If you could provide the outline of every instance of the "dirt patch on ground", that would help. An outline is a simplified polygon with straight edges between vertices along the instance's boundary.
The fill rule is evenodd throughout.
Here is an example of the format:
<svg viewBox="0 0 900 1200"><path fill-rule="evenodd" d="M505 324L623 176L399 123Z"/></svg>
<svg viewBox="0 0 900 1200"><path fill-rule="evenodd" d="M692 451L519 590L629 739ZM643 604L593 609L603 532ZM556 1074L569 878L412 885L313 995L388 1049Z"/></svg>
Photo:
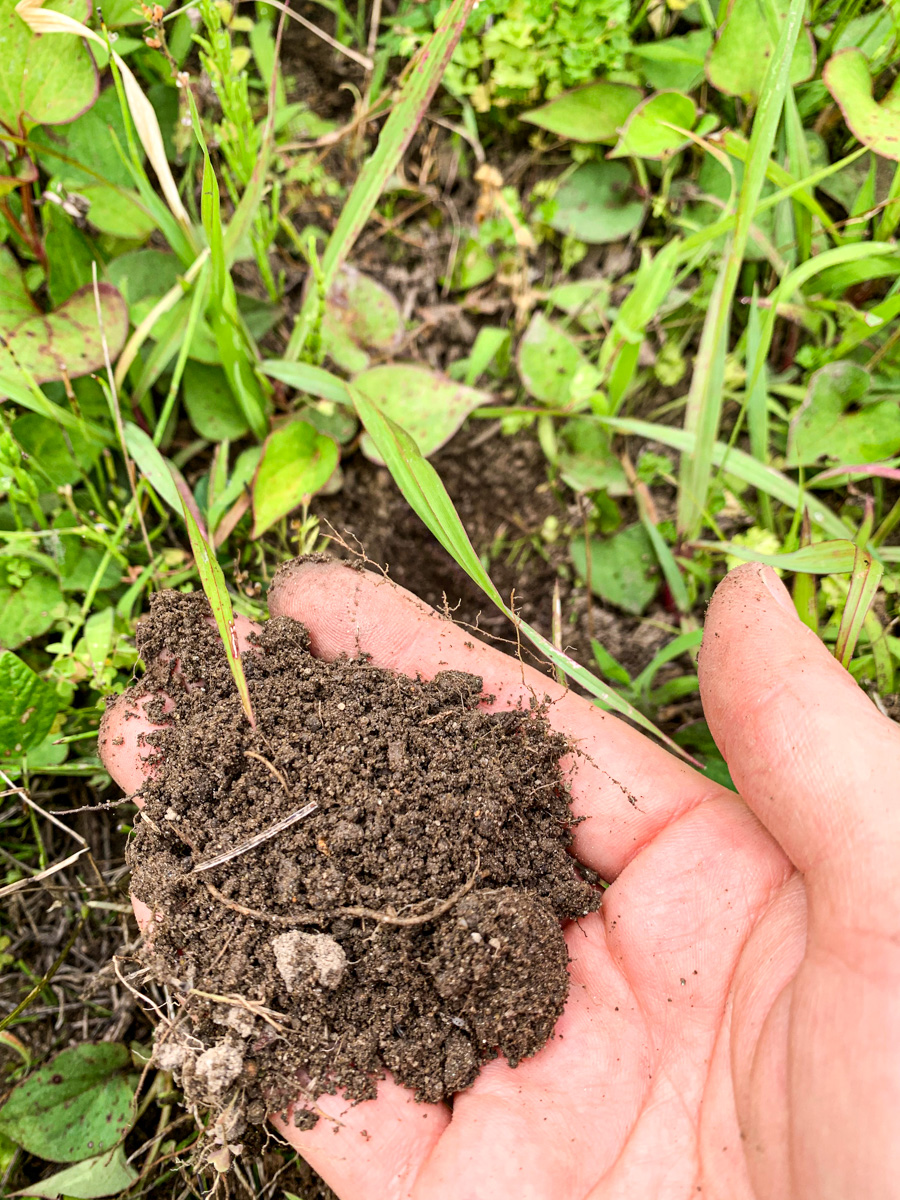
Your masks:
<svg viewBox="0 0 900 1200"><path fill-rule="evenodd" d="M512 1065L537 1051L550 1036L567 994L566 950L559 922L594 910L600 900L569 854L572 818L559 760L566 742L551 731L539 710L488 713L479 707L481 680L447 671L429 683L407 679L358 660L325 664L309 656L306 630L285 618L269 621L244 662L258 725L254 731L244 718L218 634L204 619L209 611L203 596L163 592L139 628L138 645L149 668L138 690L168 693L176 706L167 714L158 700L153 715L168 725L147 739L156 770L141 792L145 806L129 851L134 893L158 915L143 957L156 979L179 995L182 1015L159 1035L158 1060L178 1072L189 1101L229 1114L220 1139L233 1143L253 1124L297 1097L344 1087L351 1098L370 1098L385 1067L423 1100L436 1101L472 1084L482 1063L503 1054ZM210 869L205 866L266 833L272 837ZM316 808L301 820L286 820L312 803Z"/></svg>

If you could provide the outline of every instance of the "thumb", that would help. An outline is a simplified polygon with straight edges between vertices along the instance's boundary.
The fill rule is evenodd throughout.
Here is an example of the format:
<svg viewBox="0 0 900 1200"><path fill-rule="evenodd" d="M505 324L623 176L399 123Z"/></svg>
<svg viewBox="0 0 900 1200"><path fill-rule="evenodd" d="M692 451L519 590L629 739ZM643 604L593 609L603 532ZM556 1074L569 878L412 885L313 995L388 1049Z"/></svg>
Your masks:
<svg viewBox="0 0 900 1200"><path fill-rule="evenodd" d="M749 563L731 572L715 591L709 610L700 659L701 694L709 726L742 796L806 878L812 906L821 900L828 916L847 926L896 928L900 910L894 882L900 854L900 808L896 802L900 763L900 729L877 709L811 630L800 621L786 590L772 569Z"/></svg>

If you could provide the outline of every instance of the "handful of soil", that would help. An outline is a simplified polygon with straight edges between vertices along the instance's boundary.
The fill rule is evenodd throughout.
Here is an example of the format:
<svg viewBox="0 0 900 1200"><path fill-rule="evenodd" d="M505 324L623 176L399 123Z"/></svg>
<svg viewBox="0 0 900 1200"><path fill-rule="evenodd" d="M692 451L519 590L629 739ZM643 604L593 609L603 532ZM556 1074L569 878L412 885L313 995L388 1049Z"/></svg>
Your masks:
<svg viewBox="0 0 900 1200"><path fill-rule="evenodd" d="M364 658L325 663L310 656L306 629L284 617L268 621L243 661L258 727L247 722L204 596L169 592L156 595L138 633L138 647L149 668L135 692L165 692L175 703L168 714L157 699L149 710L166 728L145 738L155 772L140 790L144 804L128 854L135 893L157 916L142 961L179 999L182 1014L158 1036L157 1062L178 1072L189 1101L229 1113L226 1141L296 1099L344 1088L351 1099L371 1098L386 1067L421 1100L437 1101L473 1083L481 1064L502 1054L513 1066L545 1045L561 1012L568 989L566 948L559 922L595 910L600 900L569 854L572 818L559 762L567 742L551 730L539 709L489 713L480 708L481 679L448 670L427 683L374 667Z"/></svg>

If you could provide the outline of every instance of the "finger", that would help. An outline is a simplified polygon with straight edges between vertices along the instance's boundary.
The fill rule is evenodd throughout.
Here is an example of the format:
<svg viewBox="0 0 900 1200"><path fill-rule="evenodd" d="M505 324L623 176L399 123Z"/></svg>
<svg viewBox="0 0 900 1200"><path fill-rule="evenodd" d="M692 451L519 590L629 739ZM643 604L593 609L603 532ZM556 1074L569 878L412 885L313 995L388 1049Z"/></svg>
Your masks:
<svg viewBox="0 0 900 1200"><path fill-rule="evenodd" d="M408 1197L412 1192L416 1177L450 1123L450 1113L444 1104L417 1104L412 1093L389 1077L379 1082L377 1099L354 1105L339 1095L323 1095L316 1100L316 1107L323 1115L311 1130L296 1129L290 1111L286 1122L279 1115L271 1118L276 1128L319 1174L338 1196L349 1198L364 1197Z"/></svg>
<svg viewBox="0 0 900 1200"><path fill-rule="evenodd" d="M886 906L886 894L897 895L893 883L900 854L900 811L896 803L897 780L900 775L900 729L881 714L810 629L799 621L788 593L771 569L748 564L730 573L718 588L710 606L700 660L701 691L709 726L745 799L813 886L813 896L826 895L845 921L864 913L868 925L876 910L896 928L900 899Z"/></svg>
<svg viewBox="0 0 900 1200"><path fill-rule="evenodd" d="M376 665L428 678L445 669L465 670L481 677L495 708L509 708L550 697L549 722L574 742L577 752L572 759L573 807L576 815L595 818L577 826L575 849L581 860L611 879L660 829L703 799L723 791L622 722L529 667L475 639L470 633L445 619L402 588L381 577L337 562L297 561L284 566L275 577L269 595L270 615L294 617L309 628L313 653L324 659L368 653Z"/></svg>

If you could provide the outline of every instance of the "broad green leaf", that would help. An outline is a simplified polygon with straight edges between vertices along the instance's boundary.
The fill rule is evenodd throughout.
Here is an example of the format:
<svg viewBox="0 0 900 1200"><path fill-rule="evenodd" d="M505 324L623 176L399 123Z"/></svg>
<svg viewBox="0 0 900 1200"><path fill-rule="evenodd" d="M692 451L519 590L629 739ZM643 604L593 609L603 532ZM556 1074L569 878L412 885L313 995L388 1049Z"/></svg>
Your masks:
<svg viewBox="0 0 900 1200"><path fill-rule="evenodd" d="M600 372L590 363L572 338L538 311L534 315L519 344L517 356L519 374L528 392L537 400L558 407L569 407L585 401L599 386Z"/></svg>
<svg viewBox="0 0 900 1200"><path fill-rule="evenodd" d="M0 755L6 757L30 750L46 737L59 709L58 697L54 689L37 675L20 658L8 651L1 651L0 656ZM0 1111L0 1124L3 1118Z"/></svg>
<svg viewBox="0 0 900 1200"><path fill-rule="evenodd" d="M81 476L81 472L91 470L99 457L100 445L87 439L76 430L63 431L57 423L45 417L30 413L18 418L12 425L12 433L21 447L46 475L52 487L56 488L75 483Z"/></svg>
<svg viewBox="0 0 900 1200"><path fill-rule="evenodd" d="M253 508L254 522L251 537L256 538L327 484L338 464L340 453L337 445L333 439L318 432L312 424L303 420L293 420L270 434L265 441L253 485Z"/></svg>
<svg viewBox="0 0 900 1200"><path fill-rule="evenodd" d="M464 243L457 254L452 273L451 286L453 290L468 290L478 286L493 277L497 268L495 260L475 238L470 237Z"/></svg>
<svg viewBox="0 0 900 1200"><path fill-rule="evenodd" d="M199 435L212 441L235 440L245 435L249 428L248 422L237 402L221 368L189 360L185 367L182 384L185 407L192 425Z"/></svg>
<svg viewBox="0 0 900 1200"><path fill-rule="evenodd" d="M895 399L864 403L871 381L868 372L853 362L847 360L826 365L812 376L806 397L792 420L789 433L787 462L789 466L810 465L823 458L851 464L876 462L900 451L900 410ZM849 408L857 406L859 411L847 412Z"/></svg>
<svg viewBox="0 0 900 1200"><path fill-rule="evenodd" d="M35 130L32 140L38 147L37 158L55 184L62 184L66 189L79 191L86 185L104 182L111 186L133 188L133 177L118 151L113 135L123 149L127 146L126 130L116 89L111 86L102 92L93 106L71 123L63 126ZM102 12L106 19L106 4Z"/></svg>
<svg viewBox="0 0 900 1200"><path fill-rule="evenodd" d="M369 349L385 356L398 347L402 338L403 324L400 308L394 296L377 281L354 268L344 265L337 274L326 301L321 333L323 349L338 366L351 373L363 370L370 364Z"/></svg>
<svg viewBox="0 0 900 1200"><path fill-rule="evenodd" d="M0 246L0 334L5 336L19 324L35 315L39 310L31 298L25 284L23 276L11 251L5 246Z"/></svg>
<svg viewBox="0 0 900 1200"><path fill-rule="evenodd" d="M36 37L15 11L16 0L0 0L0 44L2 48L2 69L0 73L0 125L17 132L39 125L61 124L74 120L97 100L99 85L97 70L93 59L81 40L66 34L44 34ZM91 6L88 0L47 0L46 8L66 15L83 23L89 18Z"/></svg>
<svg viewBox="0 0 900 1200"><path fill-rule="evenodd" d="M555 210L550 220L551 226L559 232L591 244L602 244L626 238L640 226L644 217L644 203L636 197L630 172L623 163L605 162L587 162L560 184L555 196Z"/></svg>
<svg viewBox="0 0 900 1200"><path fill-rule="evenodd" d="M43 1197L47 1200L57 1200L61 1197L73 1197L77 1200L98 1200L102 1197L120 1195L129 1189L138 1178L138 1172L128 1163L122 1146L117 1146L113 1151L78 1163L55 1173L37 1183L28 1184L27 1191L30 1196Z"/></svg>
<svg viewBox="0 0 900 1200"><path fill-rule="evenodd" d="M561 477L567 485L577 492L604 490L610 495L625 495L630 490L624 470L618 458L612 450L609 435L596 419L587 416L572 419L563 424L558 433L559 448L557 462Z"/></svg>
<svg viewBox="0 0 900 1200"><path fill-rule="evenodd" d="M425 457L432 455L454 435L471 412L492 399L488 393L453 381L444 375L425 367L412 364L392 364L371 368L354 379L354 389L379 408L381 412L408 431ZM363 452L374 461L382 461L370 441L364 437L362 445Z"/></svg>
<svg viewBox="0 0 900 1200"><path fill-rule="evenodd" d="M475 551L456 510L437 473L421 454L414 441L405 430L385 416L351 384L350 391L358 414L407 502L443 547L507 618L557 667L571 680L578 683L601 706L626 715L640 727L659 738L677 754L685 754L641 712L614 691L603 686L597 678L518 616L506 605Z"/></svg>
<svg viewBox="0 0 900 1200"><path fill-rule="evenodd" d="M719 91L755 102L759 100L768 67L776 48L776 41L787 18L790 0L732 0L726 21L707 59L706 70L709 80ZM802 29L793 51L789 73L789 82L794 85L809 79L815 68L814 42L808 29ZM770 29L769 14L775 24Z"/></svg>
<svg viewBox="0 0 900 1200"><path fill-rule="evenodd" d="M17 298L14 310L0 308L0 334L7 344L0 347L0 374L21 377L20 367L29 372L38 383L63 378L65 373L71 379L102 369L105 362L93 286L79 288L60 308L46 314L34 311L25 317ZM121 352L128 330L128 312L122 297L111 284L98 283L104 331L112 360ZM19 271L6 247L0 247L0 274Z"/></svg>
<svg viewBox="0 0 900 1200"><path fill-rule="evenodd" d="M612 282L604 277L597 277L562 283L550 289L546 297L553 305L574 318L585 330L593 331L606 325L614 313L611 306L610 297Z"/></svg>
<svg viewBox="0 0 900 1200"><path fill-rule="evenodd" d="M685 35L671 37L632 46L629 52L649 85L656 90L676 89L687 92L692 90L704 77L705 60L712 44L712 34L707 28L693 30Z"/></svg>
<svg viewBox="0 0 900 1200"><path fill-rule="evenodd" d="M0 1112L0 1129L30 1153L53 1162L76 1162L108 1150L116 1144L133 1123L134 1081L126 1075L132 1059L126 1046L116 1043L81 1044L63 1051L17 1086Z"/></svg>
<svg viewBox="0 0 900 1200"><path fill-rule="evenodd" d="M156 227L155 220L144 209L137 193L132 190L119 190L99 184L91 184L81 188L80 192L89 203L87 218L91 225L104 234L127 240L146 240Z"/></svg>
<svg viewBox="0 0 900 1200"><path fill-rule="evenodd" d="M590 143L615 141L621 128L641 98L640 89L625 84L599 81L559 95L541 107L521 114L520 119L574 141Z"/></svg>
<svg viewBox="0 0 900 1200"><path fill-rule="evenodd" d="M97 252L84 232L75 226L67 214L58 206L52 203L45 203L42 210L42 218L44 237L44 247L48 262L48 290L51 306L58 307L68 300L74 292L92 282L92 264L97 258Z"/></svg>
<svg viewBox="0 0 900 1200"><path fill-rule="evenodd" d="M865 56L859 49L849 48L840 51L829 60L823 71L823 80L840 108L848 127L861 143L886 158L900 161L900 80L895 81L888 93L878 103L873 97L873 83Z"/></svg>
<svg viewBox="0 0 900 1200"><path fill-rule="evenodd" d="M48 575L38 573L25 580L21 587L0 586L0 648L14 649L30 639L38 637L44 633L59 619L65 615L65 604L58 583Z"/></svg>
<svg viewBox="0 0 900 1200"><path fill-rule="evenodd" d="M133 324L139 323L159 299L174 286L183 271L182 264L174 254L155 249L141 249L118 256L107 265L106 274L110 281L121 293L129 307Z"/></svg>
<svg viewBox="0 0 900 1200"><path fill-rule="evenodd" d="M658 591L658 577L653 547L643 525L634 525L604 540L591 539L590 552L590 576L589 580L585 538L576 538L569 544L573 563L579 574L588 581L591 591L606 602L634 615L641 615Z"/></svg>
<svg viewBox="0 0 900 1200"><path fill-rule="evenodd" d="M650 97L635 108L622 130L620 139L609 157L632 157L658 159L666 159L689 142L689 138L678 130L693 130L697 116L696 105L690 97L676 91L663 91Z"/></svg>
<svg viewBox="0 0 900 1200"><path fill-rule="evenodd" d="M198 573L220 635L245 715L252 728L257 727L242 662L235 627L233 609L221 565L201 532L197 522L187 505L183 502L182 511Z"/></svg>
<svg viewBox="0 0 900 1200"><path fill-rule="evenodd" d="M108 656L113 645L115 618L115 610L113 606L93 612L85 621L83 637L85 647L95 668L101 667Z"/></svg>

